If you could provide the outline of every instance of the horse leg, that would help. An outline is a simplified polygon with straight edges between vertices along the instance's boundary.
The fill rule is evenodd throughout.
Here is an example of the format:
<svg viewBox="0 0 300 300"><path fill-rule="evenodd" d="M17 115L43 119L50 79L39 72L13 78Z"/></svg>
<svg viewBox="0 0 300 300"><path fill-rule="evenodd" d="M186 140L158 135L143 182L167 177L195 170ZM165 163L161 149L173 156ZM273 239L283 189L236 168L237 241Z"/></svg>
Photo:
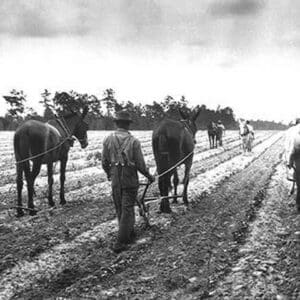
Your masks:
<svg viewBox="0 0 300 300"><path fill-rule="evenodd" d="M33 185L32 174L31 174L29 161L28 161L24 163L24 171L27 184L28 198L28 208L30 209L29 214L31 215L35 215L36 213L35 209L34 211L33 194Z"/></svg>
<svg viewBox="0 0 300 300"><path fill-rule="evenodd" d="M33 209L34 209L33 197L35 194L34 188L34 184L35 180L39 173L41 168L41 160L39 159L40 160L35 160L33 163L32 170L30 176L30 185L29 190L30 188L31 198L29 195L28 200L28 208ZM36 213L36 211L30 210L29 214L31 215L35 215Z"/></svg>
<svg viewBox="0 0 300 300"><path fill-rule="evenodd" d="M300 213L300 182L297 182L297 190L296 201L296 205L298 213Z"/></svg>
<svg viewBox="0 0 300 300"><path fill-rule="evenodd" d="M219 140L219 146L222 147L223 146L223 142L222 137L223 139L222 135L220 135Z"/></svg>
<svg viewBox="0 0 300 300"><path fill-rule="evenodd" d="M52 190L53 184L53 163L51 162L47 164L48 186L48 202L49 206L54 207L55 205L54 201L53 200Z"/></svg>
<svg viewBox="0 0 300 300"><path fill-rule="evenodd" d="M177 198L177 189L179 182L178 174L177 169L175 169L174 174L173 180L174 188L174 194L173 203L178 203Z"/></svg>
<svg viewBox="0 0 300 300"><path fill-rule="evenodd" d="M297 189L296 200L296 205L298 213L300 213L300 157L296 157L295 160L295 176Z"/></svg>
<svg viewBox="0 0 300 300"><path fill-rule="evenodd" d="M170 180L170 176L168 173L161 178L159 178L159 186L160 194L163 199L161 200L160 207L160 211L163 213L171 213L170 202L169 204L169 199L163 198L164 196L168 196L168 192Z"/></svg>
<svg viewBox="0 0 300 300"><path fill-rule="evenodd" d="M185 173L183 182L184 186L183 191L183 201L186 206L188 206L188 198L187 194L189 179L189 175L192 164L192 160L189 160L185 165Z"/></svg>
<svg viewBox="0 0 300 300"><path fill-rule="evenodd" d="M253 139L251 135L250 139L249 148L250 148L250 152L252 152Z"/></svg>
<svg viewBox="0 0 300 300"><path fill-rule="evenodd" d="M64 188L65 179L65 175L67 160L67 158L65 158L61 160L60 173L60 203L61 205L65 205L66 204Z"/></svg>
<svg viewBox="0 0 300 300"><path fill-rule="evenodd" d="M22 197L23 179L23 168L22 164L17 164L17 176L16 180L17 186L17 194L18 196L17 201L18 205L17 212L17 217L21 217L24 216L24 213L22 209Z"/></svg>

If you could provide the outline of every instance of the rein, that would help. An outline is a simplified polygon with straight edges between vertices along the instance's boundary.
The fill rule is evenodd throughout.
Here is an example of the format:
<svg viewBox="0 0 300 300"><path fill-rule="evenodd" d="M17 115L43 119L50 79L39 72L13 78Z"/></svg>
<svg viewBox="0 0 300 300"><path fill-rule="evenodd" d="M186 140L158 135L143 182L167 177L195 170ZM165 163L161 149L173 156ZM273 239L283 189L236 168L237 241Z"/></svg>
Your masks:
<svg viewBox="0 0 300 300"><path fill-rule="evenodd" d="M66 134L67 135L67 139L69 140L73 140L73 138L69 128L67 124L66 123L65 119L62 117L57 117L56 120L57 122Z"/></svg>
<svg viewBox="0 0 300 300"><path fill-rule="evenodd" d="M16 164L18 164L34 159L44 155L58 148L64 144L65 142L69 140L69 138L64 139L61 143L60 143L54 147L46 151L30 157L22 160L21 161L17 161Z"/></svg>
<svg viewBox="0 0 300 300"><path fill-rule="evenodd" d="M184 126L192 135L194 138L194 134L189 125L188 125L186 120L183 119L179 121L184 125Z"/></svg>
<svg viewBox="0 0 300 300"><path fill-rule="evenodd" d="M157 175L157 178L159 178L165 175L176 168L180 165L191 156L194 152L195 151L192 151L181 160L175 164L175 165L171 167L167 170L162 173Z"/></svg>

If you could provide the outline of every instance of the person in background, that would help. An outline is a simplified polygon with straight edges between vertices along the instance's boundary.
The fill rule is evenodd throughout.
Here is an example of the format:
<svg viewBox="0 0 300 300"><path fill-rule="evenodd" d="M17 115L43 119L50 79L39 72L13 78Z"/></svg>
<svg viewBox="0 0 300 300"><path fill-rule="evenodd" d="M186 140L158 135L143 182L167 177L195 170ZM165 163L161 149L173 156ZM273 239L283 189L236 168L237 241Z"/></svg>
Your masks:
<svg viewBox="0 0 300 300"><path fill-rule="evenodd" d="M217 141L219 141L219 146L223 146L223 137L225 134L225 127L222 123L221 120L218 120L217 125Z"/></svg>
<svg viewBox="0 0 300 300"><path fill-rule="evenodd" d="M294 161L295 145L299 144L300 138L300 118L297 118L295 124L295 126L293 126L287 130L285 138L285 162L288 168L291 169L294 165Z"/></svg>
<svg viewBox="0 0 300 300"><path fill-rule="evenodd" d="M249 120L246 121L246 126L248 130L248 133L251 134L253 139L254 139L254 129L252 125L251 125Z"/></svg>
<svg viewBox="0 0 300 300"><path fill-rule="evenodd" d="M296 118L295 126L293 126L286 131L285 142L285 161L287 168L287 179L293 182L293 185L290 193L291 195L294 191L295 184L297 184L297 189L296 204L298 212L300 212L300 199L299 188L300 190L299 181L300 183L299 176L299 165L300 143L300 118Z"/></svg>
<svg viewBox="0 0 300 300"><path fill-rule="evenodd" d="M117 240L112 250L117 253L128 249L128 245L134 241L135 237L134 227L135 219L134 207L136 200L139 185L138 176L138 171L148 179L151 184L155 179L149 172L146 166L142 152L140 141L129 132L130 125L132 121L130 114L125 110L120 110L116 115L114 121L117 128L115 132L106 137L103 142L102 159L102 166L106 174L112 185L112 195L115 206L119 227Z"/></svg>

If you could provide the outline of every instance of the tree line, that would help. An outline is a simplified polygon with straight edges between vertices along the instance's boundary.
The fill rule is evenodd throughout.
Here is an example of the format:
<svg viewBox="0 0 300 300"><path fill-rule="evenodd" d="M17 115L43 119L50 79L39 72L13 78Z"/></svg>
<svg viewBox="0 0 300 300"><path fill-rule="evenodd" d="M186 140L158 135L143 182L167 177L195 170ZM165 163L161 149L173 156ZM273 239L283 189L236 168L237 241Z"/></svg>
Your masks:
<svg viewBox="0 0 300 300"><path fill-rule="evenodd" d="M150 104L135 103L131 101L124 101L116 100L114 89L106 89L100 97L93 95L77 93L76 91L50 93L46 88L41 95L40 104L44 106L43 114L39 115L33 108L27 106L27 97L23 91L19 91L14 89L7 95L3 96L9 107L4 117L0 117L0 130L14 130L23 122L27 120L32 119L43 121L47 121L63 111L68 110L74 111L82 109L84 105L89 105L89 112L87 116L87 121L91 130L110 130L114 128L113 118L115 113L122 109L126 109L130 112L133 119L132 129L137 130L151 130L161 120L165 117L176 119L181 119L178 110L181 109L187 113L191 112L192 109L184 95L177 99L169 95L160 101L154 101ZM200 104L195 107L201 110L197 123L198 128L203 130L207 128L208 123L212 121L216 122L220 120L227 129L237 129L238 125L232 107L218 107L214 110ZM257 120L252 122L255 129L274 130L280 130L288 128L284 124L268 121Z"/></svg>

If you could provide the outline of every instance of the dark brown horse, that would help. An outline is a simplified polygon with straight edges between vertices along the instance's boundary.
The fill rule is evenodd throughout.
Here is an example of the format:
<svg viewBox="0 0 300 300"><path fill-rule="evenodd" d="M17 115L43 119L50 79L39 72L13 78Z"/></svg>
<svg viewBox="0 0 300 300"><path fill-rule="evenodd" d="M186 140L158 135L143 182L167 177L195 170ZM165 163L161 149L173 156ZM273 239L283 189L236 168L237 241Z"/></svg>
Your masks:
<svg viewBox="0 0 300 300"><path fill-rule="evenodd" d="M60 160L60 202L62 205L66 203L64 192L65 173L69 150L74 141L73 136L75 136L79 141L83 149L88 146L87 135L88 125L83 120L88 111L87 106L81 114L73 112L61 116L46 123L34 120L25 121L16 131L14 137L14 149L16 161L17 175L17 185L18 201L17 216L23 216L22 203L23 171L27 182L28 198L28 207L31 216L36 214L33 201L34 187L34 182L40 171L42 164L47 164L49 190L48 191L48 202L50 206L55 206L52 195L53 175L53 163ZM30 170L30 161L32 161L32 170Z"/></svg>
<svg viewBox="0 0 300 300"><path fill-rule="evenodd" d="M209 139L210 149L215 148L217 148L217 138L218 134L217 130L217 126L215 122L210 122L207 126L208 137Z"/></svg>
<svg viewBox="0 0 300 300"><path fill-rule="evenodd" d="M179 181L177 172L177 168L171 168L178 163L185 164L185 173L183 182L184 186L183 193L183 201L186 206L188 203L187 191L189 180L189 175L193 159L193 153L195 145L195 136L197 129L195 122L201 110L199 110L192 112L191 116L179 110L181 117L184 118L180 121L165 119L154 129L152 137L152 143L154 155L157 167L158 174L165 174L159 177L159 188L161 197L167 196L171 187L171 176L174 175L173 181L174 187L174 201L176 201L177 189ZM160 204L160 211L166 213L170 213L171 210L168 198L163 198Z"/></svg>

